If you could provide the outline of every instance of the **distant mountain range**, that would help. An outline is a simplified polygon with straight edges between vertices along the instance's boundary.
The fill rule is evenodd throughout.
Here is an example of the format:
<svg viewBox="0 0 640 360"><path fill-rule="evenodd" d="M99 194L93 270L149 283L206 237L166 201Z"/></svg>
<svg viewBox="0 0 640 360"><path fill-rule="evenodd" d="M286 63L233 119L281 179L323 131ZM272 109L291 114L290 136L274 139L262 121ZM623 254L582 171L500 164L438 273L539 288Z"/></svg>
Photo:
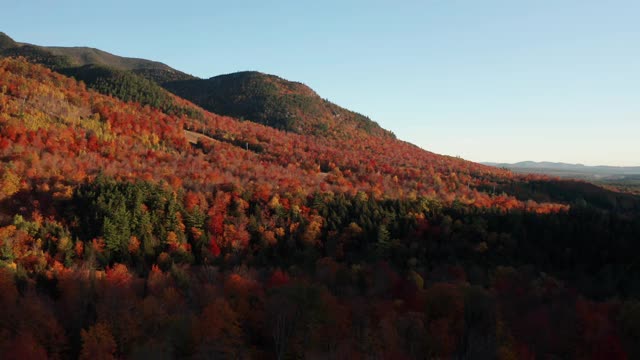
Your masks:
<svg viewBox="0 0 640 360"><path fill-rule="evenodd" d="M563 177L584 178L592 179L607 178L624 178L634 176L640 176L640 166L634 167L602 166L589 166L581 164L574 164L555 162L544 162L525 161L516 163L505 163L485 162L481 164L502 168L505 168L520 173L529 173L544 174Z"/></svg>

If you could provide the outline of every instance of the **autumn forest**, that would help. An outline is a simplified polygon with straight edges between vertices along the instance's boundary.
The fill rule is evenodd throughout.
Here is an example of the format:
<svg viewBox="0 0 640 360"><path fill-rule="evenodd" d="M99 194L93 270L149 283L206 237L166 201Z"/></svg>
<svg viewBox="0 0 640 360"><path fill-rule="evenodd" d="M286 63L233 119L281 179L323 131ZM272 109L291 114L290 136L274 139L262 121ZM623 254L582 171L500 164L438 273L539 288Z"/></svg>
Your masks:
<svg viewBox="0 0 640 360"><path fill-rule="evenodd" d="M403 141L367 117L326 101L305 85L255 71L199 79L154 62L124 58L96 51L87 56L77 48L49 48L17 43L0 32L0 354L3 359L561 359L640 359L640 196L609 187L539 175L524 175L430 152Z"/></svg>

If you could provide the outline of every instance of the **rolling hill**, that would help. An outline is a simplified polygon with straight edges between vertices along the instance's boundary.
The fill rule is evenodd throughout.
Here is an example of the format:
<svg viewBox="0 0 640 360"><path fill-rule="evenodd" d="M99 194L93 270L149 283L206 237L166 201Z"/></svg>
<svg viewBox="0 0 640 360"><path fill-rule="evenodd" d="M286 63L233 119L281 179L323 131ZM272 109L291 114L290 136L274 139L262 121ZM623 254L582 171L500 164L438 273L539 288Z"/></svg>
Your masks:
<svg viewBox="0 0 640 360"><path fill-rule="evenodd" d="M276 76L255 72L241 72L213 77L207 80L190 80L165 83L165 88L179 96L189 100L212 112L249 120L283 130L325 136L344 136L346 128L361 130L379 136L394 136L389 132L383 129L376 123L367 117L340 107L322 98L307 86L301 83L288 81Z"/></svg>

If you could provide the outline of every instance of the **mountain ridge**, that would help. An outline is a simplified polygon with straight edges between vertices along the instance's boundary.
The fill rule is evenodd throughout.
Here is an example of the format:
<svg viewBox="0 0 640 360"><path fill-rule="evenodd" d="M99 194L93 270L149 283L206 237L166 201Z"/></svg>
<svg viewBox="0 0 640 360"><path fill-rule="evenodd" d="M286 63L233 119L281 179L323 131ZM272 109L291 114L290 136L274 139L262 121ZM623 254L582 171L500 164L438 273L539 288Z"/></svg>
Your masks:
<svg viewBox="0 0 640 360"><path fill-rule="evenodd" d="M322 98L312 89L304 83L284 79L278 76L255 71L244 71L215 76L208 79L189 80L165 83L164 87L175 94L191 101L212 112L245 119L288 131L309 133L317 135L340 136L341 127L350 127L372 133L379 136L393 136L389 131L382 128L375 122L365 116L341 107Z"/></svg>
<svg viewBox="0 0 640 360"><path fill-rule="evenodd" d="M119 70L125 70L139 73L145 75L147 71L153 73L155 77L149 76L156 82L191 79L195 77L175 69L161 62L141 58L120 56L97 48L82 46L67 47L57 46L44 46L27 43L17 42L5 33L0 31L0 55L7 56L23 56L35 62L41 63L49 67L58 68L79 67L89 65L97 65L110 67Z"/></svg>
<svg viewBox="0 0 640 360"><path fill-rule="evenodd" d="M341 107L322 98L312 89L301 82L290 81L278 76L257 71L244 71L214 76L207 79L201 79L170 67L160 62L138 58L123 57L95 48L79 46L75 47L41 46L16 42L3 32L0 41L0 56L23 56L30 60L84 81L91 79L89 86L94 86L96 82L114 82L123 79L136 84L144 82L112 73L105 75L105 67L118 71L126 71L154 82L167 90L200 106L209 111L252 121L283 130L322 136L329 136L343 138L350 135L352 131L361 131L379 136L395 137L391 132L382 128L377 123L366 116ZM152 93L148 95L121 97L126 101L162 96L152 86L144 85ZM109 91L109 95L116 95L121 92Z"/></svg>

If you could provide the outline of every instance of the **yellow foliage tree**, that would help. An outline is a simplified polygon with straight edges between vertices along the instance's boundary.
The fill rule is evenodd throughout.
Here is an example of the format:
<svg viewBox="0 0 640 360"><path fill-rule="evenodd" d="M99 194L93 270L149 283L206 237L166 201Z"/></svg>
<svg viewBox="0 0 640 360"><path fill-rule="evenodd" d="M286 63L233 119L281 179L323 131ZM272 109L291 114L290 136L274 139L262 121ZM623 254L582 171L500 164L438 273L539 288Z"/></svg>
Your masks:
<svg viewBox="0 0 640 360"><path fill-rule="evenodd" d="M20 177L11 170L7 168L4 172L0 178L0 200L7 198L17 193L20 189L21 181Z"/></svg>

